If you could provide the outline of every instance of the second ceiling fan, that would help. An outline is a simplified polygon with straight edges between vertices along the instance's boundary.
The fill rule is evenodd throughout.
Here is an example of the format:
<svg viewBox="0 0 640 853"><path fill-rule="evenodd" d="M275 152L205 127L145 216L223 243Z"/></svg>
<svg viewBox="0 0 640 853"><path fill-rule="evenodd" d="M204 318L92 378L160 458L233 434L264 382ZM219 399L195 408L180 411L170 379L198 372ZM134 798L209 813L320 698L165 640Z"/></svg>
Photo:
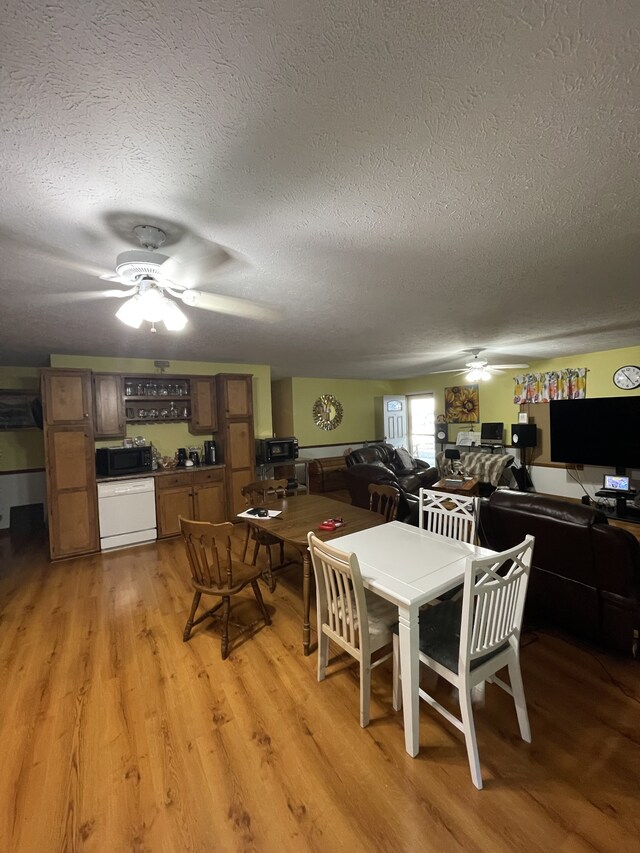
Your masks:
<svg viewBox="0 0 640 853"><path fill-rule="evenodd" d="M504 370L527 368L530 366L525 363L511 364L491 364L485 359L479 357L479 354L484 350L481 348L467 350L473 357L470 361L466 363L464 369L456 368L438 372L447 373L456 373L459 375L464 375L467 380L471 382L490 379L493 375L504 375Z"/></svg>

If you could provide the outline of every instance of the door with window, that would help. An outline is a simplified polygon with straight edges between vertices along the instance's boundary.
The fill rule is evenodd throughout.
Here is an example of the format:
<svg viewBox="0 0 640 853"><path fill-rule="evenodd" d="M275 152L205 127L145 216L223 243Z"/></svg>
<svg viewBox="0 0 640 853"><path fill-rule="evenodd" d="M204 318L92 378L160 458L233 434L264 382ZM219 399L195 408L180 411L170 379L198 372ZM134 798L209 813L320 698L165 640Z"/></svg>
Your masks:
<svg viewBox="0 0 640 853"><path fill-rule="evenodd" d="M384 433L385 441L394 447L398 448L402 447L409 450L407 431L407 398L403 395L385 395L383 398L383 413Z"/></svg>

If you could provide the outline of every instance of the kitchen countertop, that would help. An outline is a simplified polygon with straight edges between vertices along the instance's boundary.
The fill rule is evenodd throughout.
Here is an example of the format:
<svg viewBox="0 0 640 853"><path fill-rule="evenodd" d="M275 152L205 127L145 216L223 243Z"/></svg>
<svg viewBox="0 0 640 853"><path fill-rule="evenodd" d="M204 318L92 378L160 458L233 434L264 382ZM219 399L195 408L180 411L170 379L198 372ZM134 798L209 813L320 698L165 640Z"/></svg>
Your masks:
<svg viewBox="0 0 640 853"><path fill-rule="evenodd" d="M160 469L149 472L141 472L123 475L105 476L96 476L96 482L108 482L121 480L129 480L150 477L161 477L165 475L180 473L192 473L197 471L221 469L225 468L225 464L216 464L214 465L204 464L187 467L179 467Z"/></svg>

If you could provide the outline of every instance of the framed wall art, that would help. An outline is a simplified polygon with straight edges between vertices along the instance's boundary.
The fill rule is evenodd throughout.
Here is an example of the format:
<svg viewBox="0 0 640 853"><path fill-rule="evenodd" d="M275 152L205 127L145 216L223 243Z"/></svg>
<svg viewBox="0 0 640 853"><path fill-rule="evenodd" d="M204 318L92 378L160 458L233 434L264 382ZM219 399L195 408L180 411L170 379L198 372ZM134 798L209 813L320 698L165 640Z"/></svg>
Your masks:
<svg viewBox="0 0 640 853"><path fill-rule="evenodd" d="M475 384L462 386L454 386L444 389L445 407L445 412L446 422L451 424L464 423L475 423L479 422L479 386Z"/></svg>

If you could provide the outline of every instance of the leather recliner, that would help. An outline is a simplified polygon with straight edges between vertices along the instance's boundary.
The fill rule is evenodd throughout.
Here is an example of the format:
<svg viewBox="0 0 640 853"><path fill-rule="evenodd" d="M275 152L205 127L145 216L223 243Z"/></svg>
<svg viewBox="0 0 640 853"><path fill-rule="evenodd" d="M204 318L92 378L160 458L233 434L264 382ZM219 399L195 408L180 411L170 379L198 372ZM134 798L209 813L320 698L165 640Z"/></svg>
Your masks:
<svg viewBox="0 0 640 853"><path fill-rule="evenodd" d="M381 464L391 471L395 477L402 491L417 495L421 487L427 488L439 479L438 470L422 460L412 458L407 451L398 451L390 445L383 443L374 443L352 451L346 458L347 470L352 466L364 464Z"/></svg>
<svg viewBox="0 0 640 853"><path fill-rule="evenodd" d="M367 446L351 452L346 458L347 466L345 477L353 505L368 509L370 496L368 490L369 483L394 486L400 493L400 501L398 511L398 520L418 525L418 494L421 487L428 488L439 479L438 470L422 460L414 460L405 453L398 455L393 447L380 443Z"/></svg>
<svg viewBox="0 0 640 853"><path fill-rule="evenodd" d="M593 508L537 494L499 490L481 502L479 531L482 544L495 550L503 550L514 546L528 534L536 536L525 614L527 625L551 624L617 653L628 655L634 652L634 632L640 628L640 543L629 531L608 524L606 515Z"/></svg>

